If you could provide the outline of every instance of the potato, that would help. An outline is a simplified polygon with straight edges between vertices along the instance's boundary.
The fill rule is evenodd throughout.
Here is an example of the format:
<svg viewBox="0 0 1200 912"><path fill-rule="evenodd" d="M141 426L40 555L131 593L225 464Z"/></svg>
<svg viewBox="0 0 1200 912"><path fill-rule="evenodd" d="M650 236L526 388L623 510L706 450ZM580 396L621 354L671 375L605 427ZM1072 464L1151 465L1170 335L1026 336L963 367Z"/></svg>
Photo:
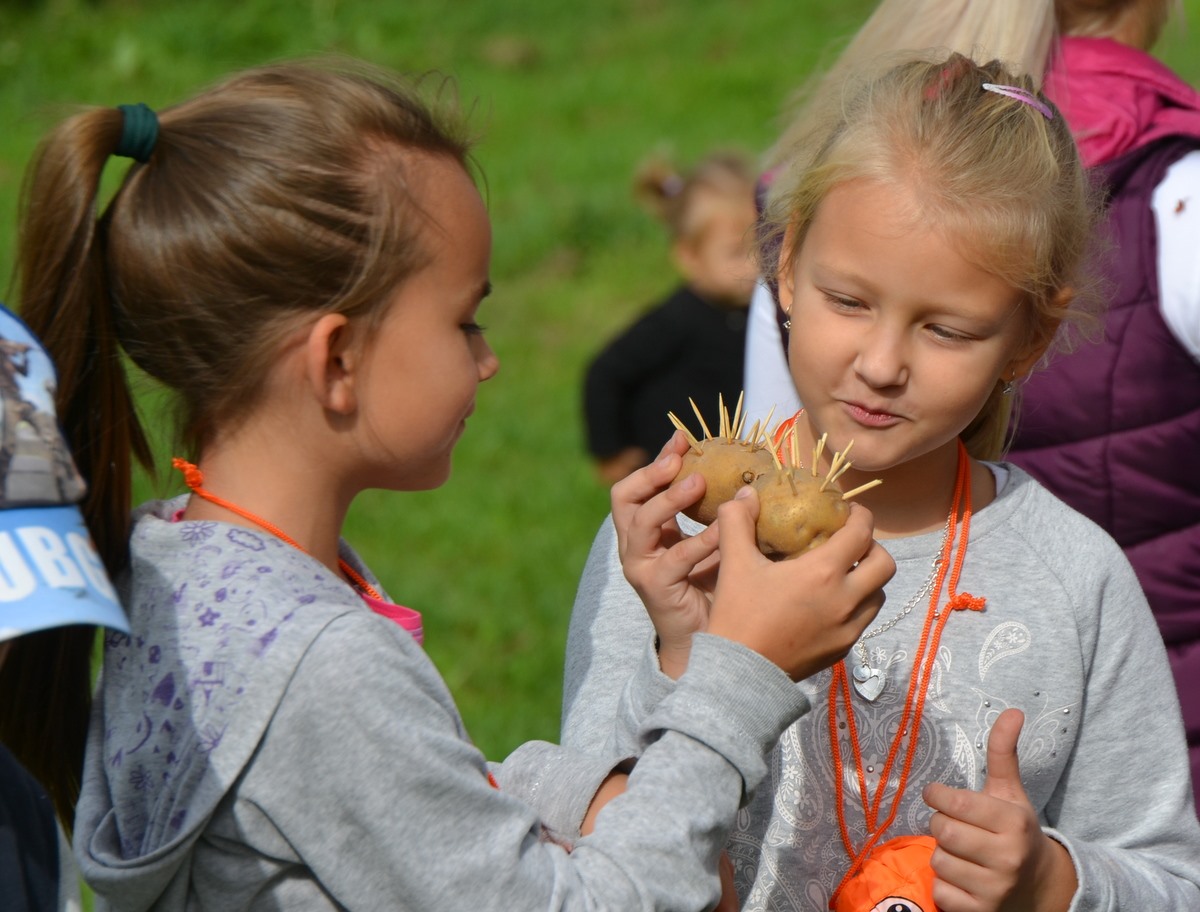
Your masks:
<svg viewBox="0 0 1200 912"><path fill-rule="evenodd" d="M849 514L849 505L838 488L824 484L824 479L812 475L810 471L787 467L775 468L759 477L753 484L760 499L760 513L756 528L757 545L762 553L773 560L796 556L820 545L845 524Z"/></svg>
<svg viewBox="0 0 1200 912"><path fill-rule="evenodd" d="M718 505L733 498L739 488L752 483L769 471L774 470L774 461L769 450L762 446L737 438L716 437L700 440L683 458L683 464L672 483L678 483L692 474L699 473L706 479L705 495L695 504L684 510L685 515L707 525L716 520Z"/></svg>

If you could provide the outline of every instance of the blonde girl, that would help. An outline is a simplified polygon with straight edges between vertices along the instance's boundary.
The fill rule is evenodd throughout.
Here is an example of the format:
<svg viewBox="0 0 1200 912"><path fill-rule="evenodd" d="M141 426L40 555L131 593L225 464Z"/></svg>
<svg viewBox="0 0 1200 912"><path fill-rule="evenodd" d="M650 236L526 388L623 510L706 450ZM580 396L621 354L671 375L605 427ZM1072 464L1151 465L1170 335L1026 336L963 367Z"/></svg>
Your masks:
<svg viewBox="0 0 1200 912"><path fill-rule="evenodd" d="M1179 5L1168 0L1031 0L998 4L989 0L882 0L824 77L813 80L767 161L770 170L786 162L812 110L837 98L842 74L881 53L906 48L937 47L1002 59L1009 69L1029 76L1057 106L1076 140L1089 178L1104 187L1104 232L1111 244L1098 266L1106 281L1103 328L1068 355L1056 357L1017 388L1012 399L1023 403L1006 457L1113 536L1131 562L1163 635L1183 710L1196 804L1200 811L1200 479L1185 468L1200 460L1200 269L1194 252L1200 248L1200 93L1150 53ZM748 317L745 381L746 414L792 413L800 406L786 361L777 300L764 284L756 289Z"/></svg>
<svg viewBox="0 0 1200 912"><path fill-rule="evenodd" d="M528 744L492 768L472 745L445 685L422 649L420 615L393 602L339 534L352 498L369 486L409 491L440 486L475 405L476 389L499 369L476 318L489 287L491 225L469 170L466 139L407 87L367 68L282 64L242 73L158 114L142 105L84 111L52 130L34 158L26 184L19 280L23 311L61 365L59 406L92 487L85 506L131 619L131 635L109 635L89 737L73 847L100 908L118 910L377 909L702 909L718 898L714 861L739 803L763 775L763 754L805 705L790 683L841 656L876 612L892 561L871 542L869 516L861 510L829 558L793 570L745 605L764 569L752 542L753 511L744 503L731 505L720 543L743 556L748 587L718 599L712 637L697 646L674 710L664 701L647 724L647 747L622 799L594 817L624 776L611 756L583 756L545 744ZM125 356L176 394L190 462L176 459L192 494L128 510L130 459L152 461L121 366ZM134 159L113 199L96 218L98 180L111 155Z"/></svg>
<svg viewBox="0 0 1200 912"><path fill-rule="evenodd" d="M853 78L796 147L794 161L776 183L767 215L780 251L772 267L791 326L789 365L805 409L790 420L806 451L825 438L819 469L828 469L830 451L854 447L847 489L878 477L884 483L860 496L876 517L876 535L898 563L886 606L844 662L799 684L815 708L785 733L771 761L771 775L739 819L729 845L739 897L746 909L932 912L1194 909L1200 901L1200 826L1193 811L1180 713L1161 641L1136 580L1113 540L1013 466L997 462L1010 416L1012 390L1047 348L1060 324L1072 320L1096 214L1072 138L1058 111L1022 77L956 55L887 63ZM624 552L625 572L644 599L681 606L676 626L659 625L657 652L613 557L607 528L598 539L581 582L568 648L563 740L572 745L625 745L638 717L666 693L692 630L703 629L704 578L648 549L641 565ZM674 522L649 498L645 525Z"/></svg>

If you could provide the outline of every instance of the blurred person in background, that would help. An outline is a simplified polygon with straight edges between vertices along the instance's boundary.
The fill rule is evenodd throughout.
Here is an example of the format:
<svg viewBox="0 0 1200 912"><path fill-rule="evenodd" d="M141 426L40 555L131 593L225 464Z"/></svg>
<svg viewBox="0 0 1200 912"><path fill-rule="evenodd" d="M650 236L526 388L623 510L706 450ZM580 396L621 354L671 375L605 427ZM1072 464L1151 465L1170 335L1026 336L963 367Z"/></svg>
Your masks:
<svg viewBox="0 0 1200 912"><path fill-rule="evenodd" d="M724 400L731 414L740 395L746 335L746 313L755 277L751 251L755 213L753 173L749 161L732 153L712 154L682 174L663 161L651 160L638 171L634 189L638 200L666 226L671 238L672 259L681 279L676 289L607 344L586 369L584 409L588 447L600 477L610 485L648 462L672 431L668 412L690 422L695 417L689 399L696 403L709 429L719 427L718 402Z"/></svg>

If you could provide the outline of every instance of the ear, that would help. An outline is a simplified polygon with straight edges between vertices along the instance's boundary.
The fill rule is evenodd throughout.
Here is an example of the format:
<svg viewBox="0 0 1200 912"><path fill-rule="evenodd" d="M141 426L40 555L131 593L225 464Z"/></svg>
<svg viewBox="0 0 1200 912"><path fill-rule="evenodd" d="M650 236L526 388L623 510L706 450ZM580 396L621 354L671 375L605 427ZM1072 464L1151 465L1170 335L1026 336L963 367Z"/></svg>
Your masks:
<svg viewBox="0 0 1200 912"><path fill-rule="evenodd" d="M674 264L685 280L690 281L694 278L698 270L699 262L699 254L697 245L692 238L679 238L674 241L671 247L671 257Z"/></svg>
<svg viewBox="0 0 1200 912"><path fill-rule="evenodd" d="M352 343L349 317L336 313L323 315L311 325L304 343L306 376L310 386L323 408L344 415L352 413L357 407L356 384L360 359L358 350Z"/></svg>
<svg viewBox="0 0 1200 912"><path fill-rule="evenodd" d="M779 302L783 311L790 314L794 299L794 275L795 253L794 248L796 229L795 223L789 223L781 242L779 261L776 274Z"/></svg>
<svg viewBox="0 0 1200 912"><path fill-rule="evenodd" d="M1026 348L1010 361L1005 370L1003 379L1014 380L1022 378L1032 371L1034 367L1044 354L1061 323L1063 314L1076 295L1075 288L1064 287L1055 294L1051 302L1051 309L1057 316L1043 320L1032 340Z"/></svg>

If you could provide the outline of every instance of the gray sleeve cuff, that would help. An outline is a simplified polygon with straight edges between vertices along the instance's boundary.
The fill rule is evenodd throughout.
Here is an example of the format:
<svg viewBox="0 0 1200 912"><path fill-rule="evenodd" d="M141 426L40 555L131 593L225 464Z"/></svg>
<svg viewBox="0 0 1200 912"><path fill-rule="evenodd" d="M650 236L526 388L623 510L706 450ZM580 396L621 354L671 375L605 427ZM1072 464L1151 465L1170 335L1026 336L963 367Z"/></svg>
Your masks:
<svg viewBox="0 0 1200 912"><path fill-rule="evenodd" d="M669 694L675 690L677 682L662 672L656 648L657 637L653 633L648 637L639 663L625 690L630 712L639 723L647 718L657 705Z"/></svg>
<svg viewBox="0 0 1200 912"><path fill-rule="evenodd" d="M657 739L663 730L674 730L691 737L724 757L742 775L744 805L767 771L766 757L785 729L811 708L808 700L793 681L773 663L740 644L708 634L695 635L687 669L672 693L665 696L640 729L643 745Z"/></svg>
<svg viewBox="0 0 1200 912"><path fill-rule="evenodd" d="M547 742L535 741L522 744L500 764L491 764L491 770L501 790L523 801L538 813L543 828L552 841L570 846L579 838L580 826L595 794L606 778L628 758L615 758L610 755L588 755Z"/></svg>

